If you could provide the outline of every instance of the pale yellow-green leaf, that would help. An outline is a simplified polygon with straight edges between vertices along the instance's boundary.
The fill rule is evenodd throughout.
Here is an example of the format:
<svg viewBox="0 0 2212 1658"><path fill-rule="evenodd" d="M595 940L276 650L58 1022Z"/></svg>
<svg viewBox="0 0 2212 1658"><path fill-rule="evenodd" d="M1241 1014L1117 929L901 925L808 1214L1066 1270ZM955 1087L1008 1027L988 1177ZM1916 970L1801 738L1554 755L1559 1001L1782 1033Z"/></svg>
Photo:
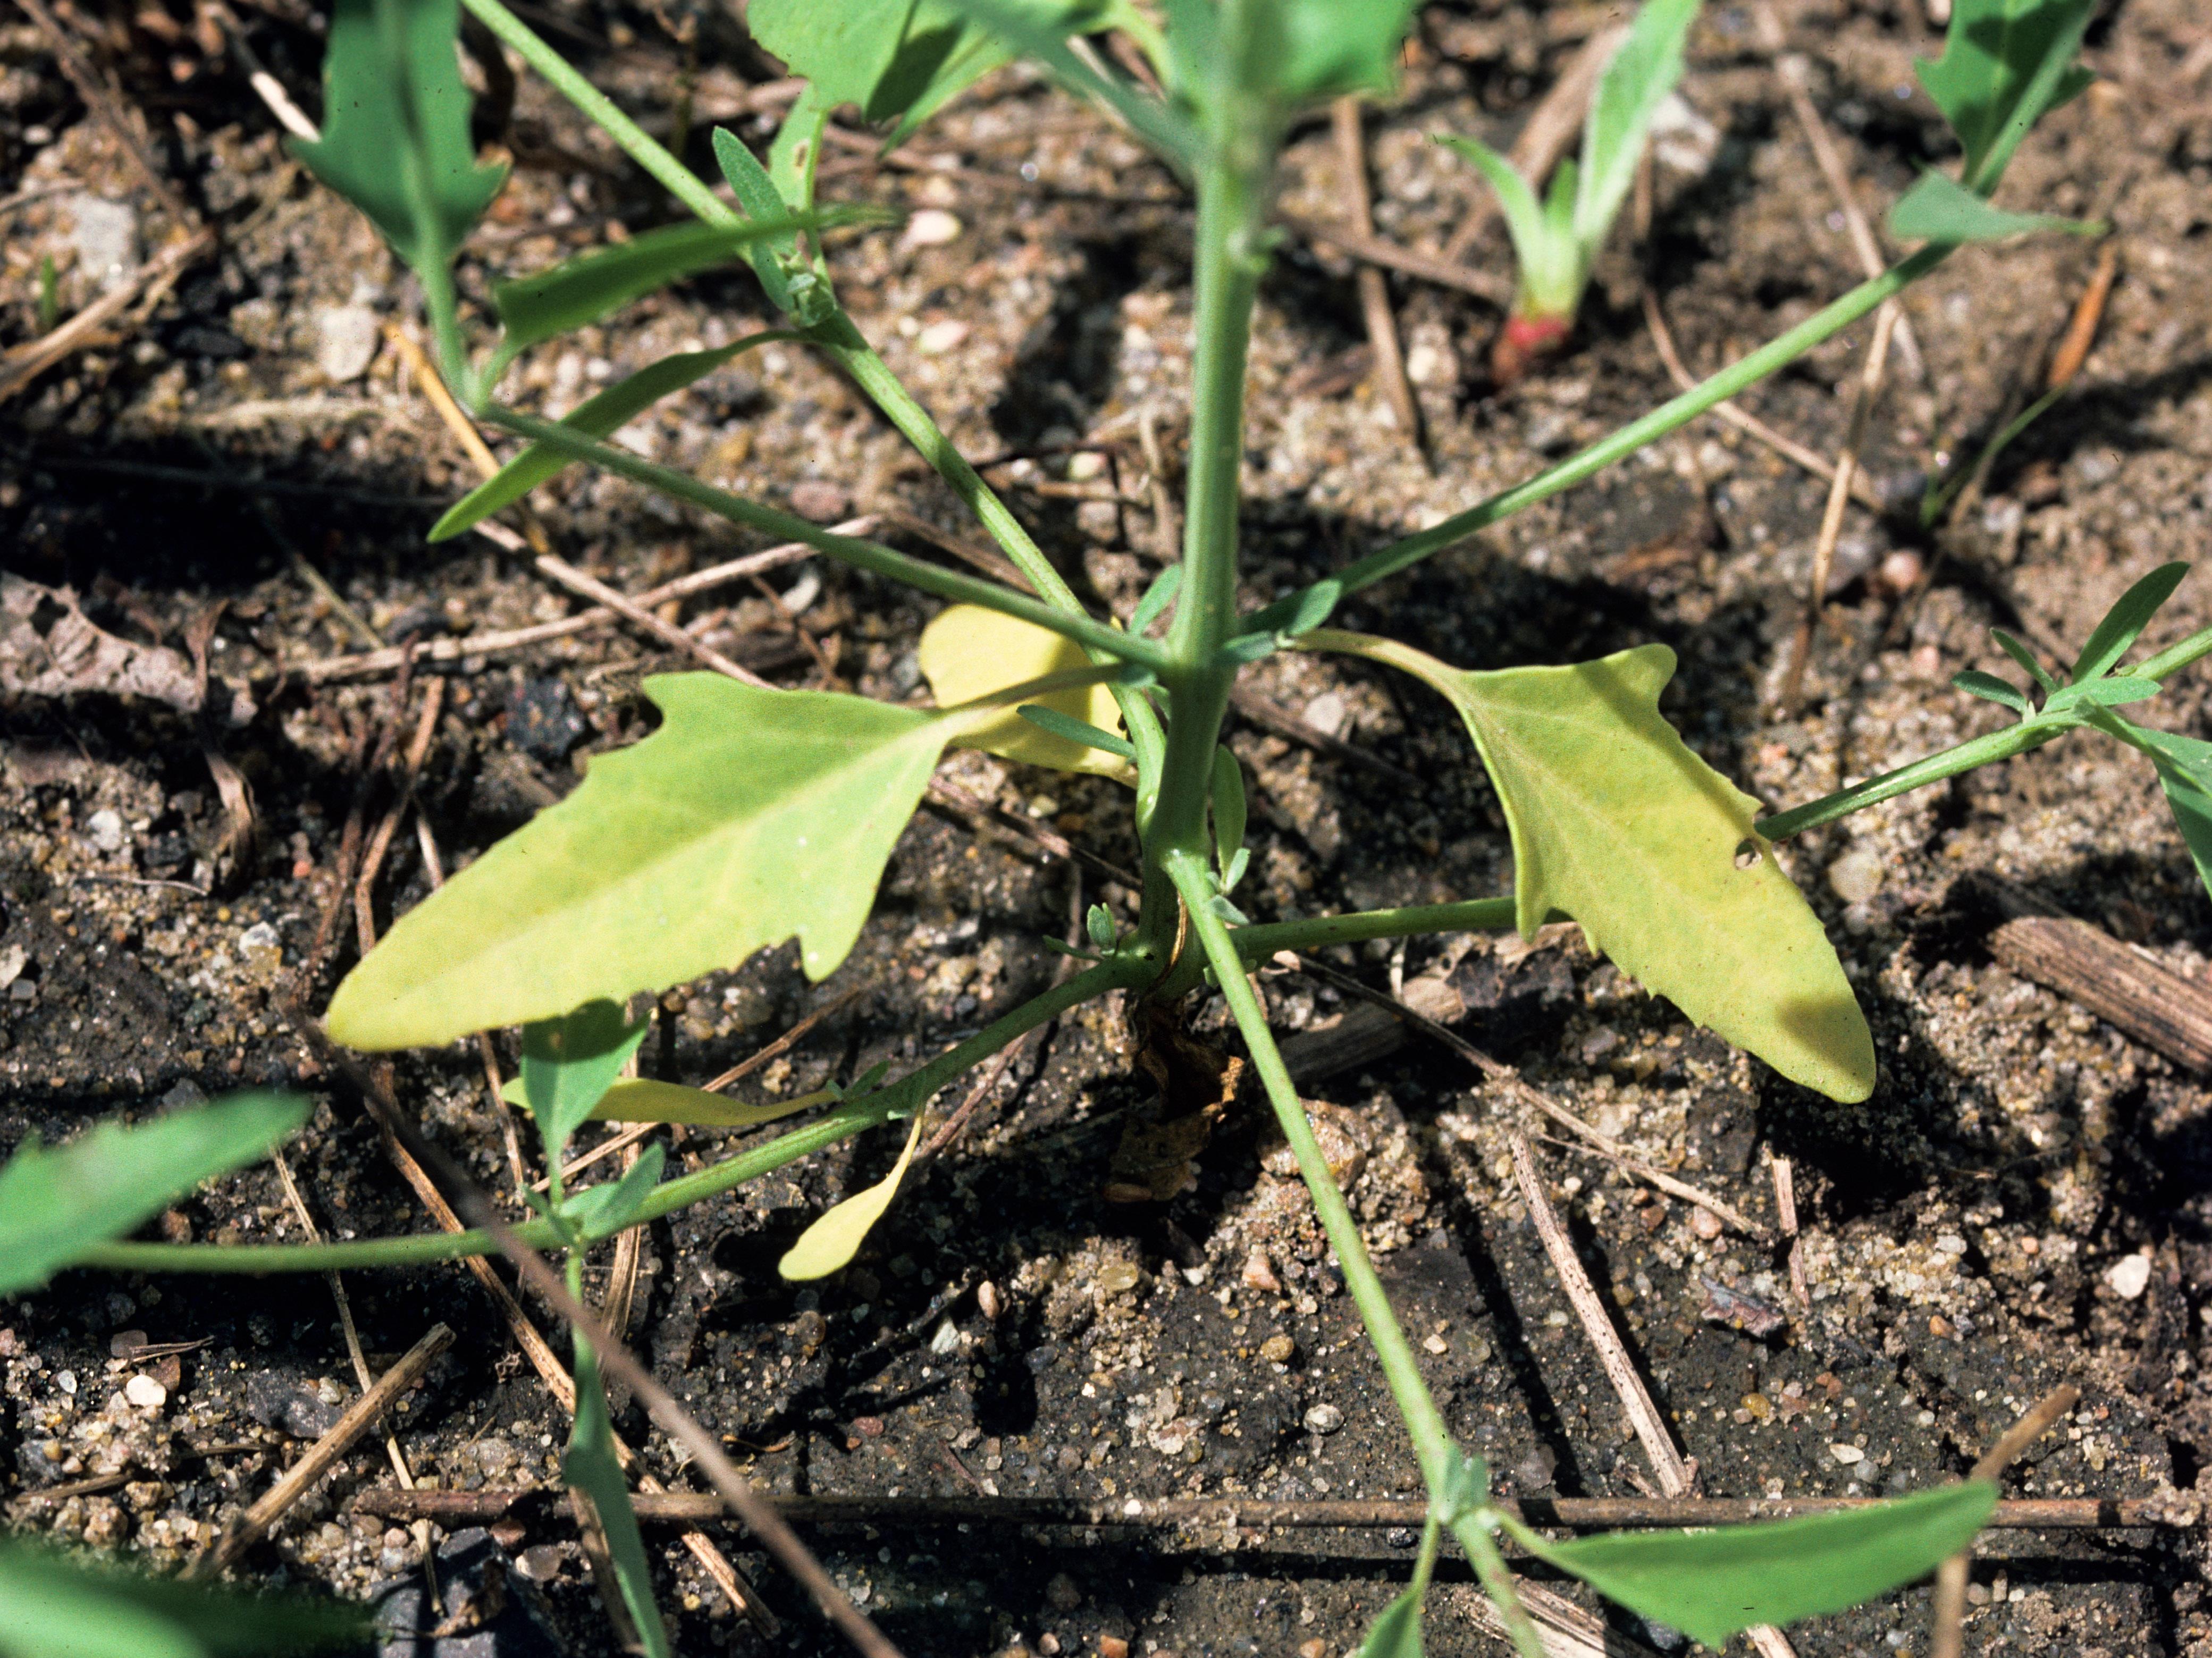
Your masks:
<svg viewBox="0 0 2212 1658"><path fill-rule="evenodd" d="M831 1207L807 1228L778 1264L779 1273L787 1280L799 1281L823 1278L847 1266L890 1205L915 1154L923 1116L917 1111L901 1155L890 1172L878 1183Z"/></svg>
<svg viewBox="0 0 2212 1658"><path fill-rule="evenodd" d="M977 605L955 604L940 612L925 629L918 646L918 660L939 707L947 708L986 697L1024 682L1091 665L1081 647L1034 624ZM1133 783L1134 771L1125 759L1042 731L1010 708L959 739L961 744L1010 759L1066 771L1088 772ZM1111 689L1103 683L1058 690L1030 700L1117 736L1123 731Z"/></svg>
<svg viewBox="0 0 2212 1658"><path fill-rule="evenodd" d="M1655 644L1573 665L1466 672L1397 642L1325 629L1304 635L1303 644L1386 662L1426 682L1451 700L1467 724L1505 809L1516 860L1517 922L1528 935L1554 910L1581 923L1595 946L1634 978L1790 1078L1843 1101L1866 1098L1876 1078L1872 1038L1839 962L1809 906L1751 828L1758 806L1691 751L1656 709L1657 696L1674 671L1674 652Z"/></svg>
<svg viewBox="0 0 2212 1658"><path fill-rule="evenodd" d="M772 1122L836 1098L834 1090L822 1090L787 1100L755 1106L703 1090L644 1078L618 1078L586 1115L586 1121L669 1123L705 1127L750 1127ZM519 1078L506 1083L501 1092L510 1103L527 1105Z"/></svg>

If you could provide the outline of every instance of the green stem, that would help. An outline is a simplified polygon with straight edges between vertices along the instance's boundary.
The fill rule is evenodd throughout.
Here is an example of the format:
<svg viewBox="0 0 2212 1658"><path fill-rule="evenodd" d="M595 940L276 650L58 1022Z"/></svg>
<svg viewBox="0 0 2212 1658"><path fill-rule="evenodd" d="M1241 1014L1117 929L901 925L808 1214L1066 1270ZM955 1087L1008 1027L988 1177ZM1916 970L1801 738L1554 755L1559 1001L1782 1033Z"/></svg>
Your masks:
<svg viewBox="0 0 2212 1658"><path fill-rule="evenodd" d="M956 602L970 603L1016 616L1114 657L1160 671L1170 665L1166 647L1079 614L1072 614L996 583L942 568L867 540L834 534L805 519L754 502L583 434L572 428L493 404L484 410L484 419L574 459L586 460L708 510L739 525L786 540L803 542L843 562Z"/></svg>
<svg viewBox="0 0 2212 1658"><path fill-rule="evenodd" d="M1432 905L1415 906L1250 926L1236 929L1232 935L1242 955L1249 961L1271 955L1278 950L1305 950L1375 939L1462 931L1510 931L1516 925L1516 900L1508 896Z"/></svg>
<svg viewBox="0 0 2212 1658"><path fill-rule="evenodd" d="M1861 319L1940 264L1954 249L1932 244L1862 284L1767 344L1558 465L1432 527L1364 556L1310 589L1342 596L1378 582L1505 518L1581 482L1728 399ZM1278 601L1246 619L1246 631L1272 631L1287 625L1306 596L1303 592Z"/></svg>
<svg viewBox="0 0 2212 1658"><path fill-rule="evenodd" d="M917 1108L962 1072L1073 1006L1113 989L1133 987L1152 976L1146 963L1116 958L1088 969L1025 1003L900 1080L720 1163L659 1184L641 1206L637 1220L650 1220L745 1183ZM107 1242L86 1251L75 1264L120 1271L260 1273L414 1266L495 1252L490 1236L481 1230L306 1245L240 1245ZM514 1229L532 1248L550 1248L562 1242L551 1224L541 1217Z"/></svg>
<svg viewBox="0 0 2212 1658"><path fill-rule="evenodd" d="M1368 1255L1350 1209L1332 1175L1246 974L1229 926L1211 911L1212 878L1204 858L1178 853L1170 860L1170 872L1186 902L1196 938L1215 975L1312 1198L1318 1218L1409 1434L1433 1503L1444 1503L1453 1455L1451 1437Z"/></svg>
<svg viewBox="0 0 2212 1658"><path fill-rule="evenodd" d="M2161 681L2209 653L2212 653L2212 628L2206 628L2155 654L2141 664L2124 671L2134 676Z"/></svg>
<svg viewBox="0 0 2212 1658"><path fill-rule="evenodd" d="M461 0L465 8L606 133L628 155L702 219L714 224L736 225L742 217L716 197L709 187L657 141L641 129L499 0Z"/></svg>
<svg viewBox="0 0 2212 1658"><path fill-rule="evenodd" d="M1798 807L1754 822L1753 831L1771 841L1778 841L1908 792L1982 766L2036 749L2081 726L2081 720L2069 714L2046 720L2043 715L1972 740Z"/></svg>

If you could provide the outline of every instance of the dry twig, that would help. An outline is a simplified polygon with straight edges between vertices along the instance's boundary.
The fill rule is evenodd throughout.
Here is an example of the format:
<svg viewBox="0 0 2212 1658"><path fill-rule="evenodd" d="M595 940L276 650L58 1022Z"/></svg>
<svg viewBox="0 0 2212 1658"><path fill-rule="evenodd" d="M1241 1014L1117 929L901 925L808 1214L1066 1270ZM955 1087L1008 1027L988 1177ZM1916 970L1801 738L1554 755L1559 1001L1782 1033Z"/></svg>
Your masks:
<svg viewBox="0 0 2212 1658"><path fill-rule="evenodd" d="M2079 1390L2069 1382L2054 1390L2014 1424L1973 1467L1969 1478L1994 1480L2038 1438L2051 1429L2079 1400ZM1972 1555L1970 1546L1947 1558L1938 1569L1932 1613L1931 1658L1961 1658L1965 1609Z"/></svg>
<svg viewBox="0 0 2212 1658"><path fill-rule="evenodd" d="M1372 263L1361 263L1356 272L1356 282L1376 376L1405 441L1419 454L1422 446L1420 412L1409 381L1386 278ZM1375 234L1359 100L1349 95L1337 99L1331 107L1332 126L1348 224L1358 235L1370 237Z"/></svg>
<svg viewBox="0 0 2212 1658"><path fill-rule="evenodd" d="M719 653L674 624L663 621L656 613L550 553L542 553L535 560L536 569L557 584L619 615L669 646L691 656L713 671L756 688L773 689L770 683Z"/></svg>

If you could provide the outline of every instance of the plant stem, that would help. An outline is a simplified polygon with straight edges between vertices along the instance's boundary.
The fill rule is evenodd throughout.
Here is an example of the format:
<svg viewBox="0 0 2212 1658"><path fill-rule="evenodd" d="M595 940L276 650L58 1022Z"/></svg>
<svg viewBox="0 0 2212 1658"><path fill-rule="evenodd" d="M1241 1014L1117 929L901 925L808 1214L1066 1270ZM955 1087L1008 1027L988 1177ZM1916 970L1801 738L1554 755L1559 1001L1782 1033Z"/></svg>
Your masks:
<svg viewBox="0 0 2212 1658"><path fill-rule="evenodd" d="M2036 749L2081 726L2081 720L2070 714L2051 719L2040 716L1972 740L1796 808L1754 822L1753 831L1771 841L1778 841L1930 783Z"/></svg>
<svg viewBox="0 0 2212 1658"><path fill-rule="evenodd" d="M1407 907L1238 927L1231 933L1239 950L1249 962L1284 949L1302 950L1382 938L1461 931L1510 931L1516 925L1516 900L1509 896L1433 905Z"/></svg>
<svg viewBox="0 0 2212 1658"><path fill-rule="evenodd" d="M2134 676L2162 681L2181 669L2212 652L2212 628L2207 628L2160 652L2141 664L2123 671Z"/></svg>
<svg viewBox="0 0 2212 1658"><path fill-rule="evenodd" d="M1443 522L1356 561L1311 588L1342 596L1382 580L1482 529L1581 482L1723 402L1848 326L1939 264L1953 250L1949 245L1929 246L1857 287L1761 348L1559 465ZM1304 592L1278 601L1246 619L1246 632L1281 629L1297 611Z"/></svg>
<svg viewBox="0 0 2212 1658"><path fill-rule="evenodd" d="M736 225L743 217L717 197L709 187L670 152L640 127L499 0L461 0L465 8L606 133L629 155L698 216L714 225Z"/></svg>
<svg viewBox="0 0 2212 1658"><path fill-rule="evenodd" d="M750 501L585 435L572 428L492 404L484 411L485 420L570 456L635 480L747 527L782 539L801 541L845 563L954 601L978 604L1031 623L1121 660L1134 662L1159 672L1170 664L1167 648L1079 613L1072 614L1006 586L925 562L873 542L831 533L807 520Z"/></svg>
<svg viewBox="0 0 2212 1658"><path fill-rule="evenodd" d="M649 1220L745 1183L847 1138L917 1108L962 1072L1070 1008L1113 989L1133 987L1153 976L1148 963L1119 958L1098 964L1036 997L899 1080L730 1158L659 1185L630 1223ZM414 1266L494 1252L490 1235L479 1230L304 1245L254 1246L110 1242L87 1251L76 1264L121 1271L252 1273ZM544 1248L562 1242L555 1228L542 1217L514 1229L531 1247Z"/></svg>

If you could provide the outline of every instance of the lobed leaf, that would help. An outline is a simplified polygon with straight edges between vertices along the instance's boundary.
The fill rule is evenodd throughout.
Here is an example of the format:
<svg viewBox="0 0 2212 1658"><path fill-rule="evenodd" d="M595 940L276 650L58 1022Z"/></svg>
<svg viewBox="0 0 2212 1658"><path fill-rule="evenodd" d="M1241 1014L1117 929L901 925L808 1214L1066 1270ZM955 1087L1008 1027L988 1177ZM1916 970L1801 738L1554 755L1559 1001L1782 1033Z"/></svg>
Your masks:
<svg viewBox="0 0 2212 1658"><path fill-rule="evenodd" d="M1999 209L1943 173L1929 171L1924 173L1893 207L1887 223L1889 235L1899 240L1954 244L1996 240L2039 231L2055 230L2085 235L2102 233L2102 224L2050 215L2015 213Z"/></svg>
<svg viewBox="0 0 2212 1658"><path fill-rule="evenodd" d="M1603 243L1634 179L1650 126L1660 105L1681 78L1687 37L1699 10L1699 0L1644 0L1626 39L1612 56L1600 80L1583 128L1579 186L1574 203L1572 233L1586 264Z"/></svg>
<svg viewBox="0 0 2212 1658"><path fill-rule="evenodd" d="M1554 910L1581 922L1592 944L1634 978L1792 1079L1843 1101L1866 1098L1876 1078L1871 1034L1816 916L1752 828L1758 806L1691 751L1657 711L1657 696L1674 669L1674 652L1655 644L1570 666L1465 672L1395 641L1323 629L1305 642L1389 664L1426 682L1450 699L1468 726L1505 810L1516 860L1517 923L1527 937Z"/></svg>
<svg viewBox="0 0 2212 1658"><path fill-rule="evenodd" d="M653 1596L649 1564L623 1471L614 1447L612 1428L596 1355L580 1336L574 1340L575 1409L571 1436L562 1466L564 1480L586 1497L595 1512L623 1603L648 1658L669 1658L670 1649L665 1629Z"/></svg>
<svg viewBox="0 0 2212 1658"><path fill-rule="evenodd" d="M289 1596L263 1596L161 1579L115 1564L88 1563L27 1540L0 1541L0 1658L249 1658L249 1655L290 1655L329 1646L356 1646L370 1635L370 1619L358 1606Z"/></svg>
<svg viewBox="0 0 2212 1658"><path fill-rule="evenodd" d="M325 60L324 122L319 140L287 140L293 153L323 182L365 213L410 268L443 271L506 179L505 167L477 167L468 128L471 98L460 77L456 52L459 0L336 0Z"/></svg>
<svg viewBox="0 0 2212 1658"><path fill-rule="evenodd" d="M623 1007L610 999L594 999L561 1017L526 1024L518 1080L539 1131L549 1163L556 1163L574 1130L589 1118L647 1035L648 1023L628 1023Z"/></svg>
<svg viewBox="0 0 2212 1658"><path fill-rule="evenodd" d="M994 695L1012 686L1090 665L1082 647L1038 626L980 606L956 604L939 612L925 628L917 648L918 662L939 706L948 708ZM1091 746L1087 738L1047 728L1043 722L1010 709L983 720L959 739L963 744L1025 763L1133 780L1133 770L1123 756ZM1110 689L1099 684L1061 689L1032 700L1031 705L1112 736L1124 730Z"/></svg>
<svg viewBox="0 0 2212 1658"><path fill-rule="evenodd" d="M270 1093L248 1093L127 1127L109 1120L60 1149L46 1149L33 1138L24 1140L0 1173L0 1295L35 1289L90 1248L130 1232L207 1179L259 1159L304 1123L310 1108L307 1101Z"/></svg>
<svg viewBox="0 0 2212 1658"><path fill-rule="evenodd" d="M2075 684L2102 677L2114 666L2188 574L2188 563L2175 562L2159 566L2130 586L2102 618L2086 643L2069 676Z"/></svg>
<svg viewBox="0 0 2212 1658"><path fill-rule="evenodd" d="M1991 192L2018 142L2044 113L2077 95L2095 77L2072 62L2094 7L2094 0L1958 0L1951 12L1943 53L1937 60L1916 59L1916 74L1966 149L1962 179L1967 189L1985 196Z"/></svg>
<svg viewBox="0 0 2212 1658"><path fill-rule="evenodd" d="M1551 1543L1516 1523L1510 1528L1533 1552L1646 1618L1662 1621L1717 1650L1731 1634L1756 1625L1779 1625L1849 1607L1922 1576L1971 1541L1994 1507L1997 1488L1989 1480L1973 1479L1857 1509L1790 1521L1686 1531L1604 1533L1563 1544Z"/></svg>
<svg viewBox="0 0 2212 1658"><path fill-rule="evenodd" d="M665 715L661 730L630 749L595 758L581 786L461 872L398 923L337 988L327 1021L335 1038L368 1050L443 1043L480 1029L552 1017L595 999L621 1000L739 963L758 950L796 936L805 971L818 981L844 960L866 920L881 872L945 745L999 715L996 708L935 714L837 694L758 689L714 674L649 677L644 689Z"/></svg>
<svg viewBox="0 0 2212 1658"><path fill-rule="evenodd" d="M901 1155L889 1174L875 1184L831 1207L810 1225L778 1263L779 1274L787 1280L800 1281L823 1278L848 1265L890 1206L910 1164L918 1144L923 1114L916 1112Z"/></svg>
<svg viewBox="0 0 2212 1658"><path fill-rule="evenodd" d="M789 331L772 330L754 333L719 349L672 355L640 370L582 404L560 423L586 437L605 438L655 402L696 382L745 351L766 343L800 337ZM575 462L541 442L532 442L493 476L448 509L431 529L428 539L434 543L456 537L516 501Z"/></svg>

